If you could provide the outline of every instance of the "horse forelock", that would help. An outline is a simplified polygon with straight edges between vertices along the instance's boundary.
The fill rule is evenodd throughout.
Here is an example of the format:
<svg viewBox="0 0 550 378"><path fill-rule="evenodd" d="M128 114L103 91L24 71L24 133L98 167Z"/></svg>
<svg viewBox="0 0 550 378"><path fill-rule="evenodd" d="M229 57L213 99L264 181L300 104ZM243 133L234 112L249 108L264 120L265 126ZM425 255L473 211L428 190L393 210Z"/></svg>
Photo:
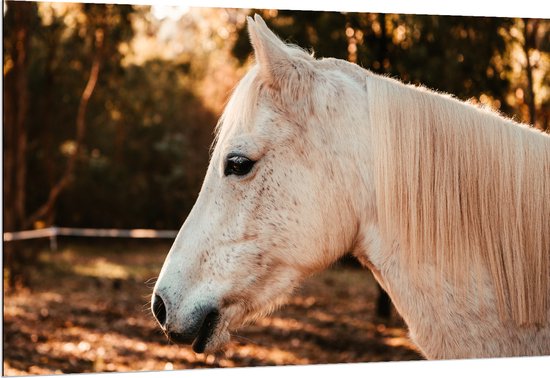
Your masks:
<svg viewBox="0 0 550 378"><path fill-rule="evenodd" d="M219 119L214 131L215 135L212 147L212 151L215 145L220 143L231 133L238 129L245 131L250 131L253 126L253 122L261 89L261 82L257 79L259 67L255 66L238 82L229 99L222 114Z"/></svg>

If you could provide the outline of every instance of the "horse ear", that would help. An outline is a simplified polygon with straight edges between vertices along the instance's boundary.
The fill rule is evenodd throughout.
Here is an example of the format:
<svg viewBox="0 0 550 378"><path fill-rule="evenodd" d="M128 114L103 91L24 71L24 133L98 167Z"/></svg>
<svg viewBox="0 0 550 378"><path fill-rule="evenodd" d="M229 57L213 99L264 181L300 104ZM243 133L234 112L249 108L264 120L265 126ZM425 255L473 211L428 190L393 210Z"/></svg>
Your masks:
<svg viewBox="0 0 550 378"><path fill-rule="evenodd" d="M255 57L260 69L261 74L265 80L274 84L282 77L284 76L288 69L293 69L292 57L289 53L288 48L268 27L263 19L256 13L253 19L247 16L248 30Z"/></svg>

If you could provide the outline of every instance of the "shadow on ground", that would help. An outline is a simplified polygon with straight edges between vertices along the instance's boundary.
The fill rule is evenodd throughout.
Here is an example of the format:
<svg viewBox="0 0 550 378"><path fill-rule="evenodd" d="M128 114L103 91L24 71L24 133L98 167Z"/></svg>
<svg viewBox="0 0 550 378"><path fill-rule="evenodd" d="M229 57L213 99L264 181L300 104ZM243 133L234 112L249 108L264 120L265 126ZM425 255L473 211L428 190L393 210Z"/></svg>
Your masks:
<svg viewBox="0 0 550 378"><path fill-rule="evenodd" d="M32 271L29 286L5 293L4 302L4 374L11 375L150 370L250 366L259 366L409 360L422 358L408 339L401 319L394 313L390 321L375 318L374 311L377 289L370 272L345 265L335 267L308 280L287 305L270 316L240 330L224 353L219 356L196 355L190 348L171 344L157 327L149 310L151 287L169 248L169 244L158 243L131 248L77 244L66 245L57 252L42 251L39 263Z"/></svg>

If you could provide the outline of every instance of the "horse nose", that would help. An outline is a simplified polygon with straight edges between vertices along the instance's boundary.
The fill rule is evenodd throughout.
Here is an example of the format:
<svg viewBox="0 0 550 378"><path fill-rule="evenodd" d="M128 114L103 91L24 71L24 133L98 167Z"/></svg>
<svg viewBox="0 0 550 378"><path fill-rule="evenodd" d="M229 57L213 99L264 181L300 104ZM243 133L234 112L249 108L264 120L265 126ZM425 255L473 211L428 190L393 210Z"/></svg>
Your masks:
<svg viewBox="0 0 550 378"><path fill-rule="evenodd" d="M155 294L153 298L152 305L152 310L153 314L163 329L165 327L166 317L166 307L163 300L162 299L159 295Z"/></svg>

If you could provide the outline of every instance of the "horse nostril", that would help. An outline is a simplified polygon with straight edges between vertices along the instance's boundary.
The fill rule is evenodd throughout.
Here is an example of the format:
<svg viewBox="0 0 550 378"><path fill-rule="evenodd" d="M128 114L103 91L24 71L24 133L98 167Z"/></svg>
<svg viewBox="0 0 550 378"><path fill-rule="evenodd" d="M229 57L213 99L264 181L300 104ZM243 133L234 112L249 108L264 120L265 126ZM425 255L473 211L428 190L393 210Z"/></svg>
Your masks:
<svg viewBox="0 0 550 378"><path fill-rule="evenodd" d="M155 317L161 326L164 327L166 319L166 308L164 303L161 297L160 296L155 294L153 298L152 309L153 309L153 313Z"/></svg>

